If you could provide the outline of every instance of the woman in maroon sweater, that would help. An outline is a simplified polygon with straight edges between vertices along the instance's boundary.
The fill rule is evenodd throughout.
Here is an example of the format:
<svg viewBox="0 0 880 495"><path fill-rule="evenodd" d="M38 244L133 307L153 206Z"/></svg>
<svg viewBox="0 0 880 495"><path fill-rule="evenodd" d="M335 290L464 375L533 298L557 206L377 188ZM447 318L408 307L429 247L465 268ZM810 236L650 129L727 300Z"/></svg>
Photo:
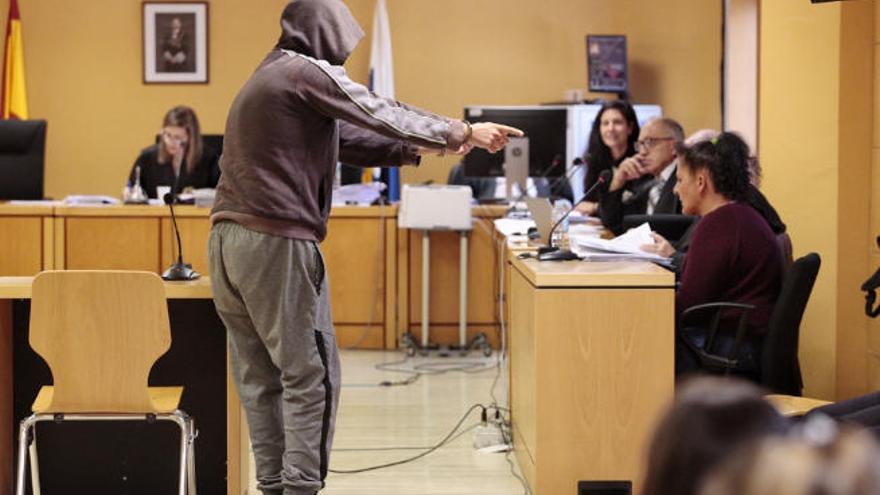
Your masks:
<svg viewBox="0 0 880 495"><path fill-rule="evenodd" d="M680 286L676 296L676 314L698 304L723 301L755 305L748 319L748 337L740 347L738 373L757 376L762 338L781 287L782 259L772 231L767 223L754 209L742 201L749 188L748 147L736 134L722 133L716 138L678 149L679 162L675 191L682 203L683 213L702 217L692 236L691 245L683 267ZM689 339L701 347L705 332L699 326L692 328L678 329L681 338L677 339L676 373L698 370L699 366L694 353L681 339ZM723 320L714 350L725 353L733 343L736 326L735 314Z"/></svg>

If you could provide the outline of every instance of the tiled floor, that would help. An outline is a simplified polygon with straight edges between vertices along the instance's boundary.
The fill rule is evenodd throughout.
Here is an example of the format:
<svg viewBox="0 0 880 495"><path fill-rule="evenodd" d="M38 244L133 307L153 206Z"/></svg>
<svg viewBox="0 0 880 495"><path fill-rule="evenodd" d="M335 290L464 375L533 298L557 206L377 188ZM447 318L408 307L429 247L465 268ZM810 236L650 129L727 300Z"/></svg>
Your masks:
<svg viewBox="0 0 880 495"><path fill-rule="evenodd" d="M455 367L466 367L469 372L457 371L422 376L413 383L405 386L379 387L378 383L384 380L405 380L410 374L376 370L375 364L402 360L401 353L371 351L343 351L341 356L343 369L343 386L335 440L331 461L331 470L352 470L396 461L417 455L425 451L416 449L384 450L360 450L370 448L435 446L451 431L473 404L492 404L491 390L497 376L494 394L500 405L506 405L507 376L505 368L498 373L494 356L490 359L428 356L416 358L395 366L400 368L437 370ZM511 472L511 464L516 465L514 454L492 453L478 452L473 446L475 427L481 419L477 409L465 418L459 431L468 430L442 447L420 459L397 466L356 474L331 474L321 495L455 495L459 494L506 495L527 493L522 484ZM259 495L252 479L251 494Z"/></svg>

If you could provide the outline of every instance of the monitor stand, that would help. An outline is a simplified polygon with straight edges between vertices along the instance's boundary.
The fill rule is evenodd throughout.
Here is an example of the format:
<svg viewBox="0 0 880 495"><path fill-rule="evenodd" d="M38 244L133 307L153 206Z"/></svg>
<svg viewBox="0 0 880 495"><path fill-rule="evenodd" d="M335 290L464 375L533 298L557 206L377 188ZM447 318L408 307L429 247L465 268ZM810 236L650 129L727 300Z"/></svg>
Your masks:
<svg viewBox="0 0 880 495"><path fill-rule="evenodd" d="M504 149L505 158L503 167L505 172L506 186L506 196L509 203L517 202L525 193L527 189L527 183L529 172L529 137L511 137L508 144ZM513 194L513 185L518 183L521 193L517 198Z"/></svg>

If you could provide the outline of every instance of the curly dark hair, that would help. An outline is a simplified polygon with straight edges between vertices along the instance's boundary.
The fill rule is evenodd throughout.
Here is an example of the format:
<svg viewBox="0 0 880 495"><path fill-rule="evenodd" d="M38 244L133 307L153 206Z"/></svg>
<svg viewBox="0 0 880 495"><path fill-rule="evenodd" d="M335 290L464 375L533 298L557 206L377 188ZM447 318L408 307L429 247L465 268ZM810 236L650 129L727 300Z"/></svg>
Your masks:
<svg viewBox="0 0 880 495"><path fill-rule="evenodd" d="M748 146L741 137L734 133L728 132L723 132L715 138L697 143L690 146L679 144L676 149L679 159L679 165L689 168L692 172L707 169L717 192L731 200L740 200L744 198L749 188L750 182L750 173L749 169L750 155Z"/></svg>
<svg viewBox="0 0 880 495"><path fill-rule="evenodd" d="M588 167L584 182L585 190L589 189L597 180L602 170L610 170L616 163L609 148L602 139L600 130L602 117L606 111L613 109L619 111L633 130L628 138L627 149L623 157L631 156L636 154L635 145L640 132L640 128L635 111L631 104L624 100L613 100L604 102L592 125L586 154L583 158Z"/></svg>

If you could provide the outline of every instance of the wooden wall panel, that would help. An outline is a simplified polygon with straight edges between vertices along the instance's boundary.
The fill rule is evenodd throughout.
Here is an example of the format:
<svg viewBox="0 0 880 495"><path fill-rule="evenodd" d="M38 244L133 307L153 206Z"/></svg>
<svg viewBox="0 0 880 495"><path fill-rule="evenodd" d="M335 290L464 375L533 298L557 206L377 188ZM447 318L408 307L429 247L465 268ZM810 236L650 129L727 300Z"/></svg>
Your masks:
<svg viewBox="0 0 880 495"><path fill-rule="evenodd" d="M354 323L383 325L385 320L385 225L379 218L330 218L327 237L321 246L329 279L334 323L338 325Z"/></svg>
<svg viewBox="0 0 880 495"><path fill-rule="evenodd" d="M0 218L0 276L25 276L34 275L43 269L43 226L41 217L16 216Z"/></svg>
<svg viewBox="0 0 880 495"><path fill-rule="evenodd" d="M197 218L177 218L180 234L183 253L183 261L192 265L193 269L203 276L209 276L208 263L207 244L211 226L210 221L207 217ZM161 260L160 264L163 271L173 263L177 261L177 246L170 218L163 218L161 222Z"/></svg>
<svg viewBox="0 0 880 495"><path fill-rule="evenodd" d="M160 218L123 218L89 217L65 219L65 236L66 254L65 265L67 269L119 269L142 270L160 273L163 268L160 264Z"/></svg>

